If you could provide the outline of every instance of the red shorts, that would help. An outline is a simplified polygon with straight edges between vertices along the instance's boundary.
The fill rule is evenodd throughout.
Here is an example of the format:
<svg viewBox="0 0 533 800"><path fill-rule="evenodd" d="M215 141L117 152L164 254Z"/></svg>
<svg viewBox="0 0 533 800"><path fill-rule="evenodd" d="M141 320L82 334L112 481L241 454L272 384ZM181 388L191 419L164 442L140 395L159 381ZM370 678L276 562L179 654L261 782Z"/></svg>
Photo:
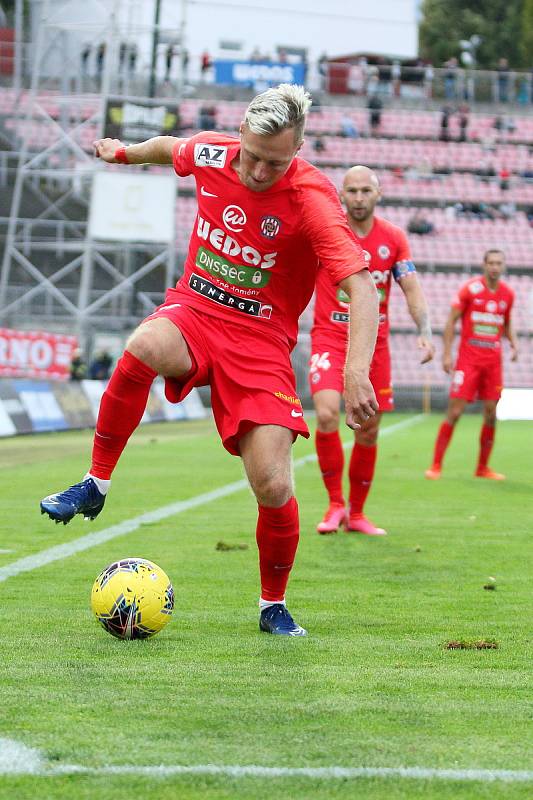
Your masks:
<svg viewBox="0 0 533 800"><path fill-rule="evenodd" d="M501 357L483 361L474 361L460 354L455 364L450 391L450 398L460 398L472 403L476 400L499 401L503 387L502 364Z"/></svg>
<svg viewBox="0 0 533 800"><path fill-rule="evenodd" d="M174 403L181 401L194 387L206 385L211 386L211 404L216 425L225 448L233 455L239 455L239 439L257 425L279 425L292 431L294 441L299 434L307 438L309 434L303 415L301 400L296 396L295 378L287 345L265 333L264 338L259 339L257 331L229 320L221 320L181 304L169 303L160 306L145 321L161 317L167 318L177 326L185 339L193 362L190 372L180 378L165 378L165 393L168 400Z"/></svg>
<svg viewBox="0 0 533 800"><path fill-rule="evenodd" d="M345 348L331 347L331 339L328 343L323 339L315 338L312 342L312 353L309 364L309 382L311 394L327 389L333 390L342 394L344 390L344 368L346 357ZM394 410L394 400L391 379L391 362L388 342L377 345L371 365L369 377L375 392L379 410L383 412Z"/></svg>

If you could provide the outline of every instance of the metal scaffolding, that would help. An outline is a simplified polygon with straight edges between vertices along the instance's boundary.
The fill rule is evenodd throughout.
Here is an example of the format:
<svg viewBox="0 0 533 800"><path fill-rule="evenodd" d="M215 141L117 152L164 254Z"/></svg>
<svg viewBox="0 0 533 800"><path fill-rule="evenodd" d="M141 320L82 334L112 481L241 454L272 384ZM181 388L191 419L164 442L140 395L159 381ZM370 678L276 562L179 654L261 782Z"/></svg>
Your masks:
<svg viewBox="0 0 533 800"><path fill-rule="evenodd" d="M119 242L92 239L87 225L94 175L104 166L93 158L92 140L102 136L108 99L124 92L124 72L119 69L120 43L131 37L137 0L107 0L88 0L82 18L69 19L68 2L43 0L36 34L30 91L23 96L13 114L16 146L20 151L0 277L0 325L23 328L35 327L77 334L83 346L89 345L95 332L124 332L130 329L160 301L165 287L171 285L175 277L175 243ZM82 47L101 48L105 54L98 77L98 86L92 85L95 79L84 74Z"/></svg>

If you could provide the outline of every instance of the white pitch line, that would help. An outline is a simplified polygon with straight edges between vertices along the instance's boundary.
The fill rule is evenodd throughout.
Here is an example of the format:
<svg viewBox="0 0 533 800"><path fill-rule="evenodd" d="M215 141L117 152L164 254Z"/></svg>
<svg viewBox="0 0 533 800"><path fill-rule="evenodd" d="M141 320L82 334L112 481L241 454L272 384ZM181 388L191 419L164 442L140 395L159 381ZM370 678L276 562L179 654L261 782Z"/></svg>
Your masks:
<svg viewBox="0 0 533 800"><path fill-rule="evenodd" d="M249 487L248 481L243 479L182 501L175 502L104 529L65 543L41 551L6 565L0 568L0 583L19 574L39 568L55 561L67 558L75 554L136 530L143 525L154 523L233 494ZM419 422L424 415L417 415L388 426L381 431L380 436L383 437ZM310 454L294 461L294 469L316 460L316 454ZM344 447L352 446L350 441Z"/></svg>
<svg viewBox="0 0 533 800"><path fill-rule="evenodd" d="M12 739L0 738L0 775L30 775L48 777L76 774L95 775L135 775L161 779L182 775L203 775L239 778L305 778L328 781L374 777L388 779L393 778L423 780L474 781L488 783L499 781L507 783L521 783L533 781L533 771L473 769L438 769L419 767L302 767L298 768L268 767L253 765L159 765L149 766L123 765L94 767L72 764L50 763L38 749L31 748Z"/></svg>

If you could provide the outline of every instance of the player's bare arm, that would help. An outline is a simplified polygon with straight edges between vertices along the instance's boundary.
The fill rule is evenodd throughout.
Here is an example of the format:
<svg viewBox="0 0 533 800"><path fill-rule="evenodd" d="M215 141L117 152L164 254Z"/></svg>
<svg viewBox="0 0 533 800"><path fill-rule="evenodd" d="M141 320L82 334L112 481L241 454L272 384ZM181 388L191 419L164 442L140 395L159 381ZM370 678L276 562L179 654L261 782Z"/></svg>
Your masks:
<svg viewBox="0 0 533 800"><path fill-rule="evenodd" d="M173 149L177 143L186 144L187 140L169 136L157 136L143 142L126 146L118 139L106 138L100 139L94 142L95 156L109 163L150 164L168 165L173 163ZM122 153L116 153L123 148Z"/></svg>
<svg viewBox="0 0 533 800"><path fill-rule="evenodd" d="M419 349L423 351L420 363L423 364L433 360L435 349L432 339L432 334L427 303L421 286L415 273L411 273L402 277L399 282L406 299L410 315L417 327L418 334L417 345Z"/></svg>
<svg viewBox="0 0 533 800"><path fill-rule="evenodd" d="M451 308L443 333L443 353L442 362L444 371L448 374L452 374L453 367L452 348L456 321L461 317L461 309Z"/></svg>
<svg viewBox="0 0 533 800"><path fill-rule="evenodd" d="M369 379L369 370L375 346L378 326L378 297L374 282L369 272L365 269L348 277L341 282L341 287L350 296L350 324L348 349L345 370L345 394L346 422L349 427L356 429L367 419L375 414L378 408L373 387Z"/></svg>
<svg viewBox="0 0 533 800"><path fill-rule="evenodd" d="M504 334L510 343L511 351L511 361L517 361L518 357L518 345L513 326L511 318L509 318L504 327Z"/></svg>

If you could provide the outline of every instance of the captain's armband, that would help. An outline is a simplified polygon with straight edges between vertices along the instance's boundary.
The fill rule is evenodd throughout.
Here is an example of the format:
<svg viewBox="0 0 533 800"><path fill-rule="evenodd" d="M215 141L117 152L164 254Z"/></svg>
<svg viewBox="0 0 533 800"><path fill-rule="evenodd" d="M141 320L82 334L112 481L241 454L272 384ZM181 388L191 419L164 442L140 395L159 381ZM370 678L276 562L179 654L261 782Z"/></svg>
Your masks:
<svg viewBox="0 0 533 800"><path fill-rule="evenodd" d="M402 260L395 263L392 268L392 274L394 278L397 282L403 277L408 274L416 272L416 268L414 264L411 260Z"/></svg>

